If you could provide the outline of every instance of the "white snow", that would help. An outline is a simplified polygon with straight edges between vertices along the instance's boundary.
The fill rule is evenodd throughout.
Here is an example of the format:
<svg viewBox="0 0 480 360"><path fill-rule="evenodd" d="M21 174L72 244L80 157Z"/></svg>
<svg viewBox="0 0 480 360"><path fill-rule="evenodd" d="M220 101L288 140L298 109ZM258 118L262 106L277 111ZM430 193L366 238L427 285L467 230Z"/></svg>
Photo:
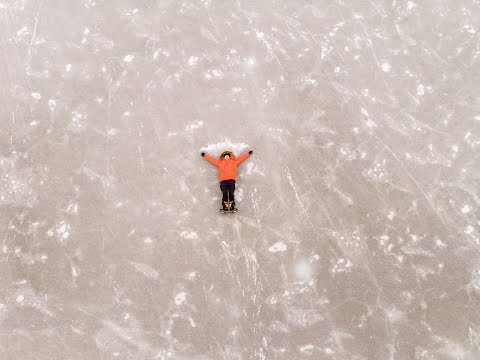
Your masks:
<svg viewBox="0 0 480 360"><path fill-rule="evenodd" d="M186 292L179 292L175 297L175 304L179 306L183 304L186 300Z"/></svg>
<svg viewBox="0 0 480 360"><path fill-rule="evenodd" d="M381 66L384 73L385 71L386 73L390 72L391 68L391 66L388 62L384 62L384 64L383 62Z"/></svg>
<svg viewBox="0 0 480 360"><path fill-rule="evenodd" d="M474 231L474 230L473 226L469 225L464 229L464 233L466 234L470 234L469 235L473 233Z"/></svg>
<svg viewBox="0 0 480 360"><path fill-rule="evenodd" d="M480 294L480 235L478 169L480 111L477 80L480 51L478 47L478 1L436 1L435 6L415 0L369 1L127 1L0 1L2 58L0 182L0 259L3 290L0 308L1 333L12 342L33 338L35 346L20 346L25 360L49 354L56 358L74 358L79 349L88 349L89 358L202 359L381 359L414 358L476 359L480 330L469 321L478 310L473 299ZM216 158L227 149L238 157L251 149L256 152L237 168L236 197L239 212L228 215L220 214L221 198L218 170L199 155L203 151ZM395 344L415 344L414 354L407 353ZM412 330L422 326L421 342Z"/></svg>
<svg viewBox="0 0 480 360"><path fill-rule="evenodd" d="M198 238L198 234L196 232L192 231L185 231L181 232L180 236L185 239L192 240L196 239Z"/></svg>
<svg viewBox="0 0 480 360"><path fill-rule="evenodd" d="M277 242L269 248L269 251L272 252L282 252L286 251L287 247L283 242Z"/></svg>
<svg viewBox="0 0 480 360"><path fill-rule="evenodd" d="M464 205L461 210L463 214L464 213L465 214L470 212L471 211L471 207L468 205Z"/></svg>
<svg viewBox="0 0 480 360"><path fill-rule="evenodd" d="M307 263L302 261L302 262L297 263L295 266L295 273L298 279L301 280L308 280L312 277L313 273L313 270L310 264Z"/></svg>
<svg viewBox="0 0 480 360"><path fill-rule="evenodd" d="M425 94L425 88L423 84L419 84L417 87L417 94L421 96Z"/></svg>
<svg viewBox="0 0 480 360"><path fill-rule="evenodd" d="M188 64L193 67L197 65L198 63L199 58L196 56L191 56L188 61Z"/></svg>

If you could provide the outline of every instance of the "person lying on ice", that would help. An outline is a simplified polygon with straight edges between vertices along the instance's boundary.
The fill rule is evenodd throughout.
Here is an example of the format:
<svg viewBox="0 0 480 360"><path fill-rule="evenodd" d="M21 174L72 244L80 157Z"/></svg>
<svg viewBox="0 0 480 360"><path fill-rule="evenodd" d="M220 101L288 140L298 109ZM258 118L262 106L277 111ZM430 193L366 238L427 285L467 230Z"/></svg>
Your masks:
<svg viewBox="0 0 480 360"><path fill-rule="evenodd" d="M201 156L211 163L219 168L220 176L220 188L223 193L222 203L222 207L221 211L236 211L235 204L234 195L236 179L236 172L237 166L249 157L254 151L250 151L241 155L237 160L231 151L224 151L221 155L219 160L215 159L204 152L201 153Z"/></svg>

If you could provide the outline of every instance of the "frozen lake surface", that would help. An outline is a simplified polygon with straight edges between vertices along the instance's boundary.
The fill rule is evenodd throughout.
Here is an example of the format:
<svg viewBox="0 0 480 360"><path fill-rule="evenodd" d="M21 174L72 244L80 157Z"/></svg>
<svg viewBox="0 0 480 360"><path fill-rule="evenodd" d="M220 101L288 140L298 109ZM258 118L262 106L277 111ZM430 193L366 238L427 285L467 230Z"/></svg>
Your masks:
<svg viewBox="0 0 480 360"><path fill-rule="evenodd" d="M269 1L79 0L0 0L0 359L20 359L329 360L472 360L480 358L480 4L478 0L401 1L285 0ZM217 169L200 157L202 150L216 157L225 149L238 155L252 148L256 153L239 166L236 199L240 211L235 215L221 215Z"/></svg>

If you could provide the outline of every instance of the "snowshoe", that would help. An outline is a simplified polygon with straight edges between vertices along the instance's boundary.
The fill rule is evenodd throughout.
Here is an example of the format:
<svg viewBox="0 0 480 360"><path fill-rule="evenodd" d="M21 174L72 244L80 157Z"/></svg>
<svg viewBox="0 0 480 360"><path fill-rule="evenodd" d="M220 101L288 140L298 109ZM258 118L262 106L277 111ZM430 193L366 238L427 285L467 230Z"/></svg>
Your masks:
<svg viewBox="0 0 480 360"><path fill-rule="evenodd" d="M233 201L228 201L230 202L224 202L224 205L222 209L220 209L220 212L225 213L233 213L238 211L237 208L234 207Z"/></svg>
<svg viewBox="0 0 480 360"><path fill-rule="evenodd" d="M223 209L224 208L220 209L220 212L223 213L235 213L239 210L237 208L229 209L231 210Z"/></svg>

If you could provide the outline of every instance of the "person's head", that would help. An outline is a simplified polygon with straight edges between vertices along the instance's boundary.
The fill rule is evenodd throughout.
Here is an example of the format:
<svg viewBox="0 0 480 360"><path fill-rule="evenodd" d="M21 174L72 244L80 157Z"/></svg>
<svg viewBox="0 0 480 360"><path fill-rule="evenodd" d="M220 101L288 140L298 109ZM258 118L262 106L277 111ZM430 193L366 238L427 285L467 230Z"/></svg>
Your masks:
<svg viewBox="0 0 480 360"><path fill-rule="evenodd" d="M224 151L220 156L220 160L227 159L234 159L235 157L233 153L234 152L228 151Z"/></svg>

